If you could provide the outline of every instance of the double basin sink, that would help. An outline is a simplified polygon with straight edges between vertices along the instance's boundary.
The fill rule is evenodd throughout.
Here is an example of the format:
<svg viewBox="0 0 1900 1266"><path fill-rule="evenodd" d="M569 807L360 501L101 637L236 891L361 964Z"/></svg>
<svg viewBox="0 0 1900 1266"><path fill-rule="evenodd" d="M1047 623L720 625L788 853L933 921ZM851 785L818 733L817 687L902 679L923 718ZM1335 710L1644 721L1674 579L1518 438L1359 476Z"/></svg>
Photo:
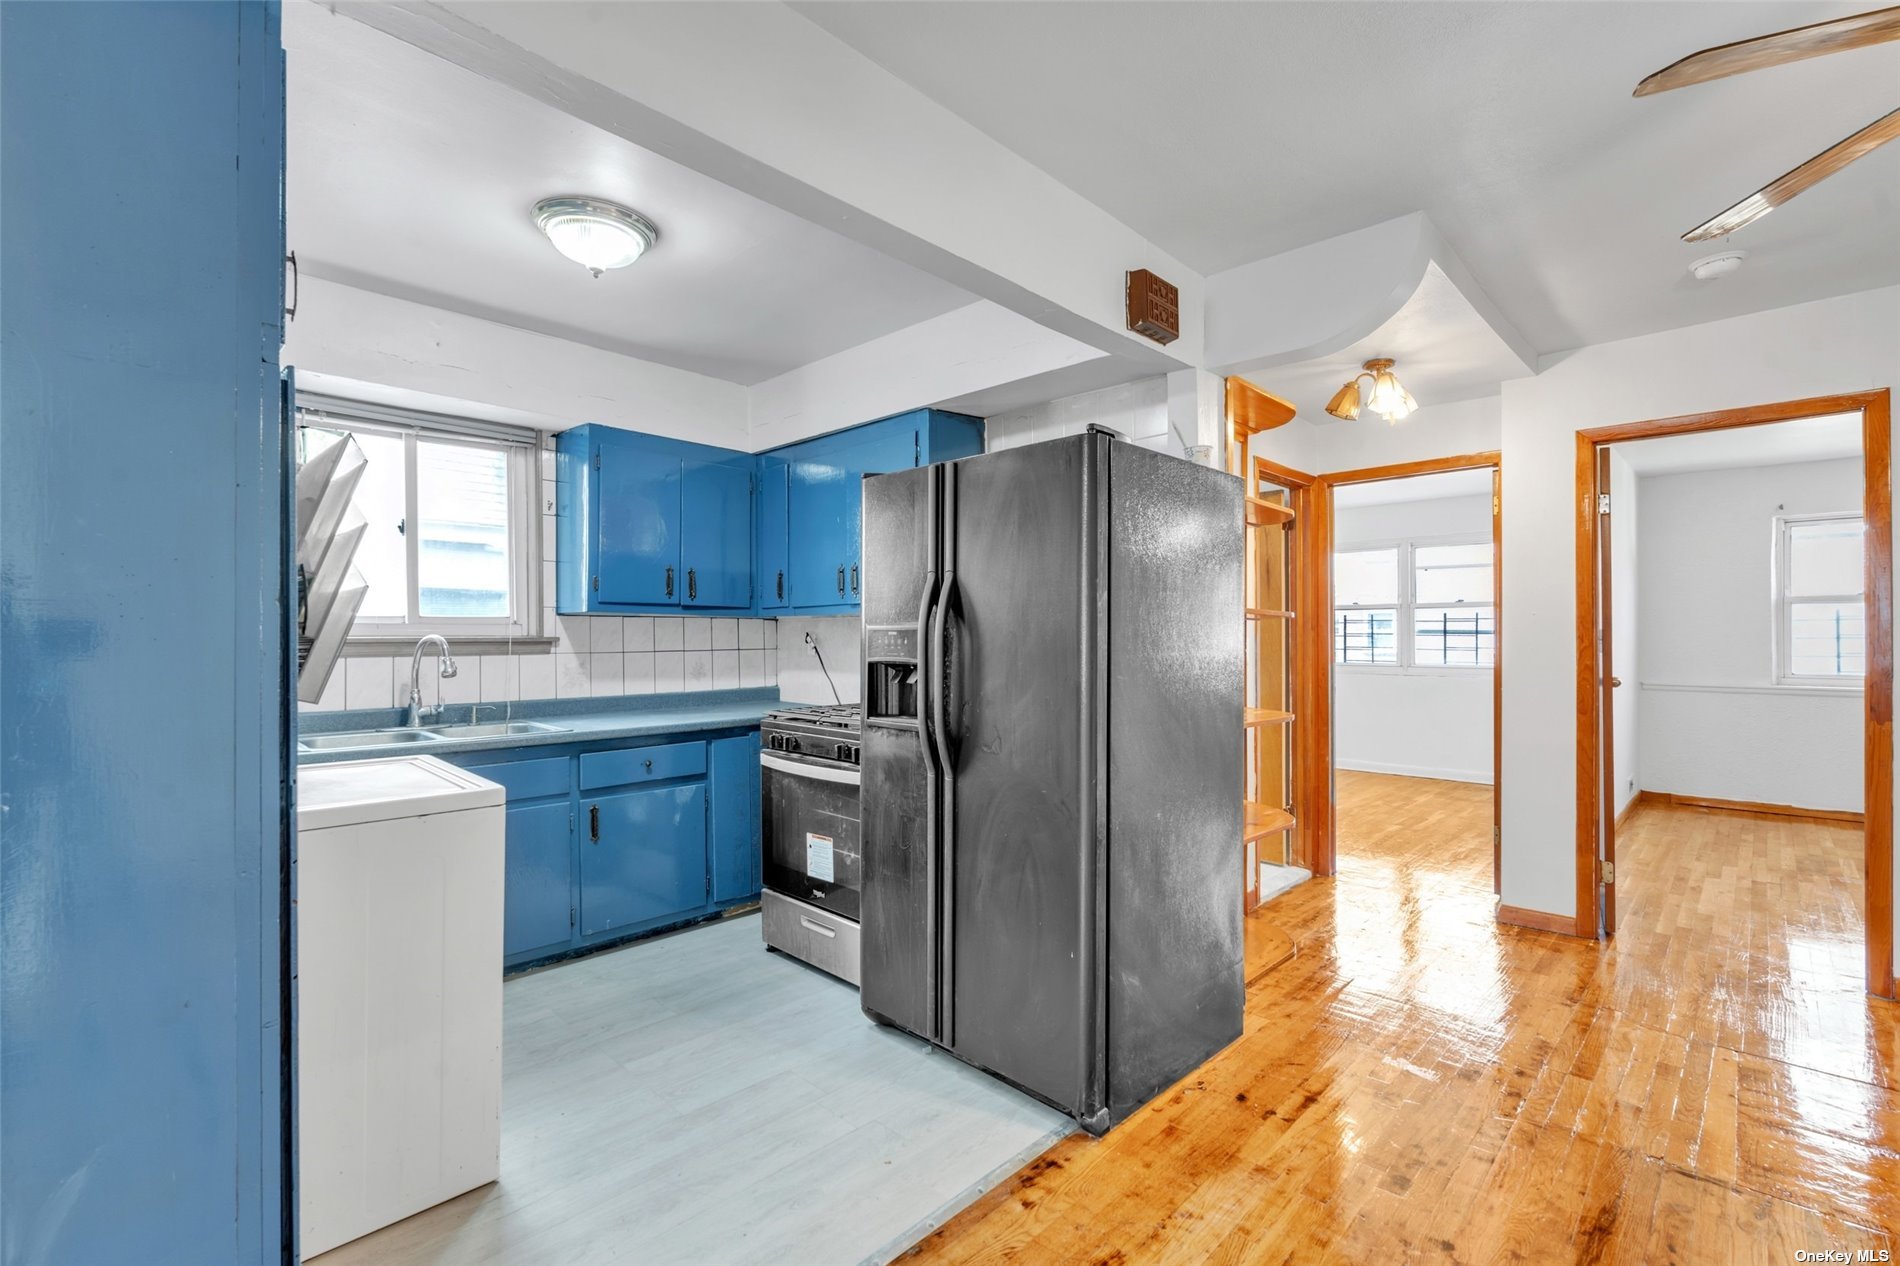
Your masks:
<svg viewBox="0 0 1900 1266"><path fill-rule="evenodd" d="M428 744L446 740L483 738L569 732L566 727L531 721L451 724L431 727L382 729L314 734L299 738L299 749L310 752L409 744Z"/></svg>

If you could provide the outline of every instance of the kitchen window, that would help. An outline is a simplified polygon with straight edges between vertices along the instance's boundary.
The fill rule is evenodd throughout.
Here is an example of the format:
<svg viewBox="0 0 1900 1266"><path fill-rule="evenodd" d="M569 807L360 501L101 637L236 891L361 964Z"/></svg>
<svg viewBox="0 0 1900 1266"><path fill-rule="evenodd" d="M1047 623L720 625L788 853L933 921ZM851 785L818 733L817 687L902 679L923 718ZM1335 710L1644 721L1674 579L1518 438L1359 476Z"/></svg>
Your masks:
<svg viewBox="0 0 1900 1266"><path fill-rule="evenodd" d="M1776 520L1775 587L1777 679L1781 684L1858 686L1865 674L1864 524L1856 513L1781 516Z"/></svg>
<svg viewBox="0 0 1900 1266"><path fill-rule="evenodd" d="M366 524L353 562L368 584L351 631L351 644L397 641L407 645L429 632L455 639L497 640L538 637L540 604L537 433L526 429L340 401L315 402L300 395L297 438L299 463L352 435L367 461L351 502Z"/></svg>
<svg viewBox="0 0 1900 1266"><path fill-rule="evenodd" d="M1344 551L1334 555L1334 659L1338 664L1423 669L1491 668L1495 664L1496 642L1492 543L1484 538L1443 541L1405 541L1379 547Z"/></svg>

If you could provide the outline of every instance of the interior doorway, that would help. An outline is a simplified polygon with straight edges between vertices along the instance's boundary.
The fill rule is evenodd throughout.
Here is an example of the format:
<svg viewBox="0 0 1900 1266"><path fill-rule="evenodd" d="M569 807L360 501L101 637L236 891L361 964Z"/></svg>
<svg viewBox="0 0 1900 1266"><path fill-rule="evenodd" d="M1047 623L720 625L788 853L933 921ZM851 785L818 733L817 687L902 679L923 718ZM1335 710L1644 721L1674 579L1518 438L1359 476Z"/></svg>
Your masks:
<svg viewBox="0 0 1900 1266"><path fill-rule="evenodd" d="M1490 831L1492 891L1497 891L1498 718L1501 693L1501 460L1496 451L1327 474L1318 479L1318 512L1326 523L1324 547L1312 553L1323 576L1323 598L1312 606L1327 622L1327 637L1304 666L1321 683L1322 737L1336 800L1342 787L1392 817L1423 796L1450 812L1483 786ZM1314 873L1333 874L1339 862L1339 806L1315 852Z"/></svg>
<svg viewBox="0 0 1900 1266"><path fill-rule="evenodd" d="M1893 996L1891 463L1889 392L1882 390L1580 431L1577 442L1578 823L1576 932L1613 937L1620 917L1616 891L1636 877L1618 866L1618 821L1644 792L1669 801L1772 816L1854 820L1853 789L1834 787L1842 761L1822 758L1804 781L1776 782L1802 756L1787 725L1727 722L1722 741L1749 734L1715 769L1654 773L1658 788L1639 786L1629 758L1632 724L1637 690L1670 698L1693 689L1695 682L1637 681L1629 641L1633 527L1630 511L1638 505L1631 455L1743 429L1772 427L1803 438L1795 452L1814 453L1814 438L1847 427L1861 455L1857 486L1811 493L1820 472L1782 476L1783 495L1755 508L1760 524L1734 526L1721 537L1753 537L1761 616L1695 652L1705 662L1736 654L1759 660L1760 685L1731 684L1776 694L1847 689L1860 682L1862 862L1866 989L1879 996ZM1664 580L1652 595L1673 605L1672 629L1695 623L1697 611L1678 602L1684 583ZM1708 489L1710 515L1743 513L1746 489ZM1649 743L1671 756L1697 749L1694 741ZM1742 438L1763 453L1776 449L1767 431ZM1753 751L1768 757L1761 769L1737 770ZM1681 495L1656 507L1680 512ZM1750 544L1727 538L1729 553Z"/></svg>

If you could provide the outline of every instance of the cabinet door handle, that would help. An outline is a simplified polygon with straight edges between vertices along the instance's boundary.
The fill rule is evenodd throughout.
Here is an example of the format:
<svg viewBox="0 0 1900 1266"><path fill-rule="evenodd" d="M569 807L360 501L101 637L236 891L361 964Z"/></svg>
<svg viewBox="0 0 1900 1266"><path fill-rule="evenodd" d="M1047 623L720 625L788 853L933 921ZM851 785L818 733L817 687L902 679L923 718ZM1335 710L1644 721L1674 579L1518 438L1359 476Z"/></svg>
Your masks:
<svg viewBox="0 0 1900 1266"><path fill-rule="evenodd" d="M650 773L653 767L653 762L651 758L649 758L644 761L644 769Z"/></svg>
<svg viewBox="0 0 1900 1266"><path fill-rule="evenodd" d="M851 591L854 596L860 593L859 579L859 569L858 565L851 566Z"/></svg>
<svg viewBox="0 0 1900 1266"><path fill-rule="evenodd" d="M600 837L599 832L599 805L591 805L589 810L590 830L590 838L592 842L598 843Z"/></svg>
<svg viewBox="0 0 1900 1266"><path fill-rule="evenodd" d="M780 569L776 574L776 599L781 602L785 599L784 571Z"/></svg>
<svg viewBox="0 0 1900 1266"><path fill-rule="evenodd" d="M696 569L688 569L687 575L688 587L688 599L696 599L697 595L696 576Z"/></svg>
<svg viewBox="0 0 1900 1266"><path fill-rule="evenodd" d="M665 596L670 597L674 596L674 569L671 565L665 568Z"/></svg>
<svg viewBox="0 0 1900 1266"><path fill-rule="evenodd" d="M845 595L845 567L841 564L837 570L837 591L840 596Z"/></svg>

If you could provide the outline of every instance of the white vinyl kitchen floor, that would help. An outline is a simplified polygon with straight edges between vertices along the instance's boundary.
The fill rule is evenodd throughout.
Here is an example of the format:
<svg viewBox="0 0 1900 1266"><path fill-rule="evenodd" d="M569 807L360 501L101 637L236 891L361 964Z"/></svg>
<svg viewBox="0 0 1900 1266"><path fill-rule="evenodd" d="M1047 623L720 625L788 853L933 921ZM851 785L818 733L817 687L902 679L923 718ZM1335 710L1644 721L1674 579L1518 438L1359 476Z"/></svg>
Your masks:
<svg viewBox="0 0 1900 1266"><path fill-rule="evenodd" d="M763 948L757 916L749 914L518 977L505 984L501 1180L313 1259L323 1266L588 1266L592 1263L823 1266L889 1259L1074 1128L1068 1118L909 1036L873 1025L860 1012L856 990Z"/></svg>

